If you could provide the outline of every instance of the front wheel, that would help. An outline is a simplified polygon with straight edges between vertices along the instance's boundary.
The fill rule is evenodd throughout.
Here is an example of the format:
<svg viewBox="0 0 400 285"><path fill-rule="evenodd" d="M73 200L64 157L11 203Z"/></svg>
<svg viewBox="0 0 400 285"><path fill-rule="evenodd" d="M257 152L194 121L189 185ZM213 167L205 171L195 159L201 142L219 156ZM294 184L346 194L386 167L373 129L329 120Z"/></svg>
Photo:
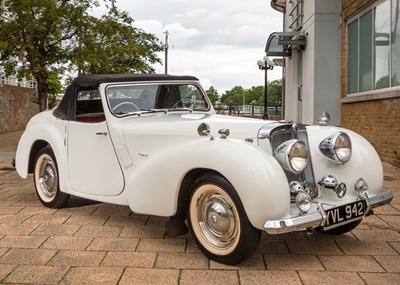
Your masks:
<svg viewBox="0 0 400 285"><path fill-rule="evenodd" d="M210 258L218 262L231 265L243 261L251 256L257 250L261 236L261 231L253 227L248 219L238 195L232 185L225 179L216 175L204 175L195 182L192 187L187 211L188 223L193 238L200 249Z"/></svg>
<svg viewBox="0 0 400 285"><path fill-rule="evenodd" d="M64 206L68 201L70 195L65 193L61 192L59 188L59 183L58 170L56 160L54 154L52 150L49 146L47 146L40 150L37 156L35 161L34 172L34 183L37 195L42 204L47 207L52 208L60 208Z"/></svg>

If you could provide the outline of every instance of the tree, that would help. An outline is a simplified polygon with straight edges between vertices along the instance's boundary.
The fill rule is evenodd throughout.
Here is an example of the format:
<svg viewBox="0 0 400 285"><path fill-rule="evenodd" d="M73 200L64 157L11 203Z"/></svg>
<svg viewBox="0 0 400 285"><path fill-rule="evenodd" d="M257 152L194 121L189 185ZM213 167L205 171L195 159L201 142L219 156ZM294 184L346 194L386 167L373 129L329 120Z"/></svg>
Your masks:
<svg viewBox="0 0 400 285"><path fill-rule="evenodd" d="M78 74L85 73L97 74L100 73L126 73L133 72L152 73L155 71L150 65L161 61L155 53L163 50L163 47L159 41L154 35L145 33L144 31L133 27L133 19L125 12L120 11L114 7L111 7L107 14L98 19L92 16L83 19L84 23L78 31L77 38L78 42L74 49L70 67L73 71L77 67Z"/></svg>
<svg viewBox="0 0 400 285"><path fill-rule="evenodd" d="M83 72L117 72L121 70L119 67L125 64L129 66L129 71L151 71L150 64L161 60L153 53L162 50L162 46L153 35L147 34L140 30L135 30L131 25L133 21L127 14L118 10L114 5L115 0L104 0L107 4L108 15L98 19L89 15L90 9L99 5L97 0L0 0L0 62L5 68L6 74L16 74L27 77L33 76L37 82L38 96L41 111L46 110L49 91L49 74L60 74L68 65L71 70L74 66ZM132 48L119 48L119 45L126 45ZM126 37L125 41L121 41L122 37ZM117 41L112 44L113 38Z"/></svg>
<svg viewBox="0 0 400 285"><path fill-rule="evenodd" d="M219 98L218 91L212 86L207 90L205 91L209 98L212 104L215 106L215 105Z"/></svg>

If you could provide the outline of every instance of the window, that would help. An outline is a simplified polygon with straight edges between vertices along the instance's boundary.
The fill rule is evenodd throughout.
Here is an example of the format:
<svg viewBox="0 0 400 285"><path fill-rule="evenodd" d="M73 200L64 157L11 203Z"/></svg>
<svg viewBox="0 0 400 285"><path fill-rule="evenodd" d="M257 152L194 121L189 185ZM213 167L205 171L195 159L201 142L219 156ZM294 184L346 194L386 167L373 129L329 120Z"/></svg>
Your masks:
<svg viewBox="0 0 400 285"><path fill-rule="evenodd" d="M134 114L139 114L151 112L156 112L161 110L174 111L185 110L189 108L190 110L207 111L209 107L207 99L197 86L189 84L131 84L133 85L115 86L111 86L106 89L109 105L113 114L117 116L124 116Z"/></svg>
<svg viewBox="0 0 400 285"><path fill-rule="evenodd" d="M89 123L94 123L103 122L105 119L104 112L101 100L99 90L82 90L78 92L76 107L76 121L80 122Z"/></svg>
<svg viewBox="0 0 400 285"><path fill-rule="evenodd" d="M361 14L348 24L347 29L347 92L349 94L368 91L397 86L400 86L400 25L398 1L394 0L388 0L384 1L379 1L378 4Z"/></svg>

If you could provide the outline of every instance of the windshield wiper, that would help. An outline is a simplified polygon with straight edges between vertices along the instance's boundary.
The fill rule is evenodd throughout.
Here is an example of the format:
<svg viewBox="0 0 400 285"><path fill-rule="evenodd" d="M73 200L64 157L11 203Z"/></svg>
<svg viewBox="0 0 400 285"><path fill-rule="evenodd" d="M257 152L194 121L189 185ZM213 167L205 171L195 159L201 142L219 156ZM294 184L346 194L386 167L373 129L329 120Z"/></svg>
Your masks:
<svg viewBox="0 0 400 285"><path fill-rule="evenodd" d="M168 109L170 112L173 111L189 111L191 113L193 112L193 108L182 108L184 107L180 108Z"/></svg>
<svg viewBox="0 0 400 285"><path fill-rule="evenodd" d="M146 108L148 109L142 108L141 111L152 113L162 112L166 113L164 114L168 113L169 110L167 109L162 109Z"/></svg>

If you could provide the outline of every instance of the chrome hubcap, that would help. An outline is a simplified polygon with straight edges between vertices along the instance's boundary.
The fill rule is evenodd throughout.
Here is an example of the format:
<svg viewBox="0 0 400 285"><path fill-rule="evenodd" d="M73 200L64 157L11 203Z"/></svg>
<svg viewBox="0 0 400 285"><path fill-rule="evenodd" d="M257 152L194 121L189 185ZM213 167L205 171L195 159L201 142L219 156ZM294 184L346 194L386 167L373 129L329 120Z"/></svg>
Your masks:
<svg viewBox="0 0 400 285"><path fill-rule="evenodd" d="M41 192L45 197L52 199L56 193L57 189L57 175L56 171L55 166L52 160L46 157L44 157L41 162L40 164L38 181L38 185Z"/></svg>
<svg viewBox="0 0 400 285"><path fill-rule="evenodd" d="M191 219L194 231L196 232L196 236L201 240L205 241L201 243L210 250L219 254L227 254L233 250L238 242L240 229L238 214L234 204L230 197L219 187L212 185L204 185L197 190L192 199L191 212Z"/></svg>

